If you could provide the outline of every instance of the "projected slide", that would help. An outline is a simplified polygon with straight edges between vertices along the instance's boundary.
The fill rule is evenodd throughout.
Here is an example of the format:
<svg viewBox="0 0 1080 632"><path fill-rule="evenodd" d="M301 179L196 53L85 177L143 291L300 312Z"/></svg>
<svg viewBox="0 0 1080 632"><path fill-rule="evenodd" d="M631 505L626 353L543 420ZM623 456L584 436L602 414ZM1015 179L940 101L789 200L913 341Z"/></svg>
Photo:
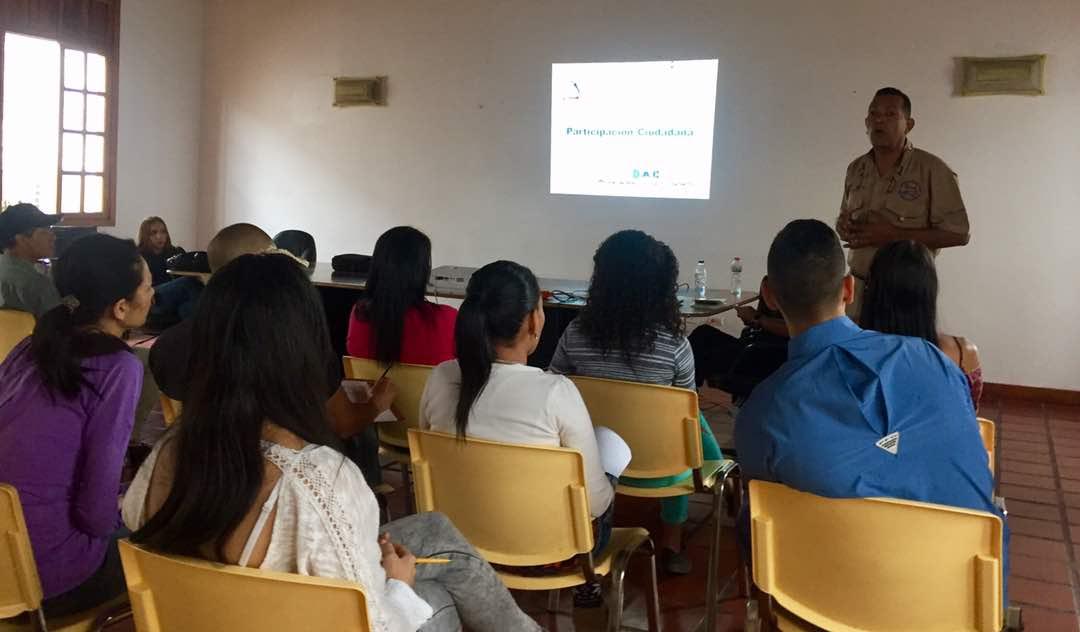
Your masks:
<svg viewBox="0 0 1080 632"><path fill-rule="evenodd" d="M711 166L718 60L693 60L685 61L596 63L561 63L552 65L551 193L633 197L708 199L710 195Z"/></svg>

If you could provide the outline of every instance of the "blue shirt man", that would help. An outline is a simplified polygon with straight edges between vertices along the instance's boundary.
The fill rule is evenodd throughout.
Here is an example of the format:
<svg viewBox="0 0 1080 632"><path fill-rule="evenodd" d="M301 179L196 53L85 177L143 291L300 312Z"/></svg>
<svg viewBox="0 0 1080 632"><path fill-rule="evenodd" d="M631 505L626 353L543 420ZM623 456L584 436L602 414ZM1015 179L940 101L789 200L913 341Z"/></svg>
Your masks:
<svg viewBox="0 0 1080 632"><path fill-rule="evenodd" d="M788 224L775 238L768 254L768 273L761 290L768 305L781 311L791 335L786 363L756 388L735 419L735 442L743 478L780 482L791 488L827 497L890 497L984 511L1002 516L993 501L993 482L965 375L945 355L925 340L864 331L844 315L854 296L853 277L847 273L840 241L832 229L818 220L797 220Z"/></svg>
<svg viewBox="0 0 1080 632"><path fill-rule="evenodd" d="M925 340L864 331L844 315L814 326L790 341L788 361L774 375L758 386L740 412L736 425L736 442L741 470L746 478L776 481L803 491L829 497L892 497L995 512L992 496L993 482L965 376L953 362Z"/></svg>

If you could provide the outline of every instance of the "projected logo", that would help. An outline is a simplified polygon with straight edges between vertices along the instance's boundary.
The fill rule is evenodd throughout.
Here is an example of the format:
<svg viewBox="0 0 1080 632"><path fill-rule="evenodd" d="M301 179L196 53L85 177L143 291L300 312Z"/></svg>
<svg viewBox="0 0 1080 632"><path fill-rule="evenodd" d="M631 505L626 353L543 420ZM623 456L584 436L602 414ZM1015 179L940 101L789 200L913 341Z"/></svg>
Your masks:
<svg viewBox="0 0 1080 632"><path fill-rule="evenodd" d="M634 168L632 172L632 176L636 179L643 178L654 178L652 179L660 178L660 171L657 169L638 169Z"/></svg>

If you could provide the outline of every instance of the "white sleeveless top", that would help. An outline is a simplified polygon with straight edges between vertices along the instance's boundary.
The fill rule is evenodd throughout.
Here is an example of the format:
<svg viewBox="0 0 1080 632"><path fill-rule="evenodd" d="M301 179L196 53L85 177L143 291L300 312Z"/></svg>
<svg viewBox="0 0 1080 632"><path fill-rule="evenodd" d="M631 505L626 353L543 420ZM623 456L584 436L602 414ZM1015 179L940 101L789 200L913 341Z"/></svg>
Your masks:
<svg viewBox="0 0 1080 632"><path fill-rule="evenodd" d="M387 578L381 564L377 502L357 466L331 447L309 445L299 451L262 441L263 456L281 471L282 475L274 487L244 548L240 564L246 564L275 504L277 508L268 549L260 569L347 580L361 585L365 592L372 629L381 632L415 631L434 614L432 608L404 582ZM150 518L144 513L148 489L160 449L170 438L171 433L158 442L134 478L123 500L122 514L126 526L134 532Z"/></svg>

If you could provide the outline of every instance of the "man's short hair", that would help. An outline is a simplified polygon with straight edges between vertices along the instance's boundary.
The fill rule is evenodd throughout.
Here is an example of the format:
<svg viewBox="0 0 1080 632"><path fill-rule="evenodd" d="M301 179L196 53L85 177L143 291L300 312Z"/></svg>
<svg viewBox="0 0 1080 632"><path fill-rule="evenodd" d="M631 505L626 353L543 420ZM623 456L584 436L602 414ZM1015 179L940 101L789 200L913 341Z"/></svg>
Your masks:
<svg viewBox="0 0 1080 632"><path fill-rule="evenodd" d="M221 229L210 242L207 249L208 264L212 272L219 270L234 259L242 255L261 253L274 246L273 241L267 233L258 227L248 223L237 223Z"/></svg>
<svg viewBox="0 0 1080 632"><path fill-rule="evenodd" d="M768 282L785 316L799 320L809 320L820 314L823 309L834 307L839 298L846 273L846 265L843 250L837 235L827 224L817 220L803 219L790 222L775 237L769 250L767 264Z"/></svg>
<svg viewBox="0 0 1080 632"><path fill-rule="evenodd" d="M894 87L884 87L875 92L875 98L882 96L896 96L901 98L902 102L902 108L906 116L910 119L912 110L912 104L910 98L902 91Z"/></svg>

